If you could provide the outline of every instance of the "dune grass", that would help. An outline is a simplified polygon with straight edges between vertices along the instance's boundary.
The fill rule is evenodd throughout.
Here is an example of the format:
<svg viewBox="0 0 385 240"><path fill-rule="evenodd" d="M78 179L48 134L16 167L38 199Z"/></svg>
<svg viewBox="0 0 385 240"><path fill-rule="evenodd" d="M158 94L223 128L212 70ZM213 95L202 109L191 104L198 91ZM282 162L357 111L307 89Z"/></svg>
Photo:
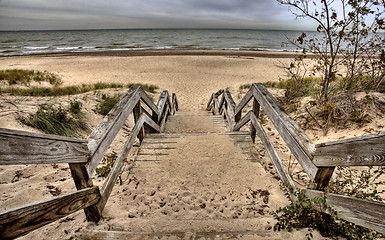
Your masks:
<svg viewBox="0 0 385 240"><path fill-rule="evenodd" d="M151 93L155 93L158 87L154 85L144 84L128 84L110 83L106 83L101 82L93 84L84 84L76 86L65 86L43 87L35 87L37 86L26 88L13 88L15 87L0 88L0 94L5 93L22 96L34 96L38 97L49 96L59 96L74 95L87 92L92 91L110 88L129 88L132 86L140 86L146 91Z"/></svg>
<svg viewBox="0 0 385 240"><path fill-rule="evenodd" d="M32 114L25 118L20 119L22 123L40 130L45 133L50 134L72 137L81 137L81 133L87 133L91 130L87 123L85 118L81 112L81 105L76 105L75 100L71 104L69 109L65 109L60 104L59 108L49 104L44 104L40 105L36 113Z"/></svg>
<svg viewBox="0 0 385 240"><path fill-rule="evenodd" d="M10 70L0 70L0 80L3 81L7 81L9 85L21 84L22 85L29 86L29 84L33 81L40 83L43 82L49 82L51 85L58 86L63 83L62 82L61 78L56 74L45 71L41 72L41 71L30 70L16 69L12 69Z"/></svg>

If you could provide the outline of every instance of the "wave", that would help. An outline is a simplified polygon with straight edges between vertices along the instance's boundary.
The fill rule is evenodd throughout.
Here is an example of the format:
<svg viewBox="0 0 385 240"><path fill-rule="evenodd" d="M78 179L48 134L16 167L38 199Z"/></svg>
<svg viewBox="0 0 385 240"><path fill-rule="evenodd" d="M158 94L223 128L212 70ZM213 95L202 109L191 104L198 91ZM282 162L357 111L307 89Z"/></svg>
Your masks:
<svg viewBox="0 0 385 240"><path fill-rule="evenodd" d="M27 49L32 50L47 49L51 47L50 46L26 46L23 48Z"/></svg>

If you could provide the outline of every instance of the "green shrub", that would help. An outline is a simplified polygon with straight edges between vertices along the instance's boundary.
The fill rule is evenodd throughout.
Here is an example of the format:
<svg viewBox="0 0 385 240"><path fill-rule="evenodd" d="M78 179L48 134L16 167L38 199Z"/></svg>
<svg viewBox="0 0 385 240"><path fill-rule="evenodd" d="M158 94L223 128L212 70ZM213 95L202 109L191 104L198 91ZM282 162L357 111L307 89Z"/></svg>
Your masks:
<svg viewBox="0 0 385 240"><path fill-rule="evenodd" d="M338 218L334 211L328 209L332 214L330 215L314 210L315 206L324 211L327 209L325 205L325 198L315 198L311 200L307 197L303 191L299 191L294 193L298 200L283 208L278 209L273 215L277 222L274 227L274 231L286 230L290 231L294 229L309 228L309 233L306 238L311 240L312 236L311 232L316 229L320 232L322 236L337 239L339 237L343 237L349 239L355 239L359 240L364 239L376 239L383 236L381 234L376 232Z"/></svg>
<svg viewBox="0 0 385 240"><path fill-rule="evenodd" d="M120 94L116 94L112 96L111 96L104 94L103 93L102 98L97 107L97 112L103 115L107 115L110 110L118 103L121 97L121 95Z"/></svg>
<svg viewBox="0 0 385 240"><path fill-rule="evenodd" d="M99 168L96 168L96 175L99 177L107 177L111 171L112 168L117 158L117 154L115 152L111 152L113 153L107 155L103 158L102 163L105 164L105 165Z"/></svg>
<svg viewBox="0 0 385 240"><path fill-rule="evenodd" d="M90 129L84 118L80 113L80 109L76 116L72 116L69 114L69 110L65 109L61 106L57 107L47 104L41 104L35 114L30 114L28 117L20 119L23 123L27 125L38 129L48 134L52 134L73 137L81 137L81 132L88 132Z"/></svg>

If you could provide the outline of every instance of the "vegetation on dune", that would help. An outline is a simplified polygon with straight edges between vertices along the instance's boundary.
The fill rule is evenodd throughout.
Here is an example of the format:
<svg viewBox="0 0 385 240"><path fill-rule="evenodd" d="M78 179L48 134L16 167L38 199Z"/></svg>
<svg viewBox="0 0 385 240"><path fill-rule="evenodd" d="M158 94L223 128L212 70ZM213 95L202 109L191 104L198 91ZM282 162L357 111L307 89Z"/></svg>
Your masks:
<svg viewBox="0 0 385 240"><path fill-rule="evenodd" d="M39 83L43 82L47 82L55 86L62 84L62 81L60 77L56 74L50 73L46 71L43 72L39 71L29 70L17 69L13 69L11 70L0 70L0 80L3 81L7 81L9 85L21 84L22 85L29 86L32 81L38 82Z"/></svg>
<svg viewBox="0 0 385 240"><path fill-rule="evenodd" d="M101 82L93 84L84 84L76 86L65 86L43 87L36 87L36 86L28 88L16 88L10 87L4 88L0 88L0 93L7 93L15 95L26 96L59 96L74 95L83 93L91 91L106 89L111 88L129 88L133 86L140 86L146 91L151 93L155 93L158 87L154 85L144 84L128 84L110 83L106 83Z"/></svg>
<svg viewBox="0 0 385 240"><path fill-rule="evenodd" d="M111 171L112 168L118 156L115 152L110 153L112 154L108 154L102 159L101 163L102 161L103 166L96 168L96 175L99 177L107 177Z"/></svg>
<svg viewBox="0 0 385 240"><path fill-rule="evenodd" d="M57 107L53 105L47 104L41 104L36 112L26 117L20 117L20 121L25 124L40 130L45 133L50 134L72 137L81 137L81 133L89 133L90 129L82 112L81 111L81 104L79 101L73 100L70 104L69 108L65 108L60 105Z"/></svg>
<svg viewBox="0 0 385 240"><path fill-rule="evenodd" d="M110 96L111 95L102 94L102 97L97 107L97 112L103 115L107 115L110 110L118 103L121 98L121 94L117 94Z"/></svg>
<svg viewBox="0 0 385 240"><path fill-rule="evenodd" d="M337 0L333 1L321 0L277 0L280 4L288 6L294 15L298 18L308 18L314 20L318 26L316 30L322 38L310 38L304 33L292 42L303 51L288 65L283 66L288 75L287 79L276 82L265 83L265 86L285 89L285 93L281 101L286 109L294 105L298 105L300 97L311 96L305 106L305 110L317 124L326 133L330 126L345 127L349 124L356 124L360 126L371 121L371 116L367 113L369 109L377 114L384 111L383 103L369 92L378 92L385 93L385 38L381 35L385 29L385 1L369 0ZM310 200L303 191L292 193L298 200L285 207L273 213L276 220L275 230L309 228L308 239L312 238L311 230L317 229L324 236L336 239L343 237L349 239L373 239L384 238L382 234L340 219L334 211L325 205L325 198L317 198ZM384 167L351 168L337 167L334 176L324 192L332 193L364 199L384 202L383 196L385 192L383 188L385 171ZM366 91L366 96L359 101L353 96L356 91ZM323 210L316 212L315 208Z"/></svg>

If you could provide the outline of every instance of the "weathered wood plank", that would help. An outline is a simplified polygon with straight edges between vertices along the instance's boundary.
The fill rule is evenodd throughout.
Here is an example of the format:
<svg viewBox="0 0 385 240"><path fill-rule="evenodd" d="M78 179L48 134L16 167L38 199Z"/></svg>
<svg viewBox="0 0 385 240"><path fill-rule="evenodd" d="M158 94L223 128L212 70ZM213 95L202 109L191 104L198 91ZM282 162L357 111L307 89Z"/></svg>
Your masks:
<svg viewBox="0 0 385 240"><path fill-rule="evenodd" d="M305 190L308 196L313 198L316 197L325 197L326 201L326 205L330 207L337 212L338 216L343 219L354 223L358 225L373 229L381 233L385 234L385 203L365 200L360 199L352 197L345 196L334 194L325 194L324 192L313 190Z"/></svg>
<svg viewBox="0 0 385 240"><path fill-rule="evenodd" d="M0 213L0 239L12 239L26 234L38 228L77 211L97 203L101 197L97 187L85 189L73 193L67 194L50 199L26 205Z"/></svg>
<svg viewBox="0 0 385 240"><path fill-rule="evenodd" d="M252 86L242 99L241 101L235 108L234 114L236 115L242 112L243 109L253 97L253 88Z"/></svg>
<svg viewBox="0 0 385 240"><path fill-rule="evenodd" d="M212 101L214 98L214 94L211 94L211 96L208 102L206 109L206 111L210 111L212 106Z"/></svg>
<svg viewBox="0 0 385 240"><path fill-rule="evenodd" d="M90 176L92 175L100 161L103 157L106 151L112 142L124 123L127 118L132 111L136 104L141 98L140 89L139 87L131 87L118 103L117 103L105 117L99 125L93 131L88 138L88 147L91 152L91 158L87 165L87 170Z"/></svg>
<svg viewBox="0 0 385 240"><path fill-rule="evenodd" d="M138 101L133 110L135 124L137 124L137 123L139 119L142 114L141 107L141 103L142 102ZM142 127L137 135L138 138L140 143L143 141L144 135L144 128Z"/></svg>
<svg viewBox="0 0 385 240"><path fill-rule="evenodd" d="M43 134L0 128L0 165L31 164L42 164L65 163L83 163L87 162L90 155L87 145L87 140L83 140L79 139Z"/></svg>
<svg viewBox="0 0 385 240"><path fill-rule="evenodd" d="M168 98L168 91L162 91L162 92L157 103L158 113L159 113L158 118L158 125L163 118L163 114L168 114L164 111L166 104L167 106Z"/></svg>
<svg viewBox="0 0 385 240"><path fill-rule="evenodd" d="M252 111L249 111L245 116L234 125L233 131L238 131L245 125L250 121L250 116L252 113Z"/></svg>
<svg viewBox="0 0 385 240"><path fill-rule="evenodd" d="M253 100L253 104L252 111L258 120L259 117L260 107L260 106L256 99L254 97ZM252 139L253 143L255 143L256 131L256 130L253 124L251 124L250 127L250 135Z"/></svg>
<svg viewBox="0 0 385 240"><path fill-rule="evenodd" d="M219 114L222 115L223 113L224 106L225 102L225 98L224 95L222 95L219 106Z"/></svg>
<svg viewBox="0 0 385 240"><path fill-rule="evenodd" d="M154 113L159 114L157 106L153 103L151 99L147 94L141 87L140 90L141 98L144 104L145 103L153 112Z"/></svg>
<svg viewBox="0 0 385 240"><path fill-rule="evenodd" d="M235 115L235 112L236 105L229 91L227 90L225 90L223 94L224 94L225 98L225 102L226 101L232 115L235 120L236 113ZM236 120L235 122L237 122Z"/></svg>
<svg viewBox="0 0 385 240"><path fill-rule="evenodd" d="M232 124L231 118L230 117L228 113L226 105L224 107L223 105L223 109L222 107L224 114L225 118L229 127L230 131L234 131Z"/></svg>
<svg viewBox="0 0 385 240"><path fill-rule="evenodd" d="M254 96L266 114L272 122L291 151L301 165L312 180L315 178L318 169L317 168L312 161L312 154L314 151L314 144L299 126L295 122L295 121L288 116L282 107L278 103L275 99L261 83L253 84Z"/></svg>
<svg viewBox="0 0 385 240"><path fill-rule="evenodd" d="M385 131L374 134L372 134L356 137L318 144L317 143L313 161L315 165L324 167L329 166L385 166Z"/></svg>
<svg viewBox="0 0 385 240"><path fill-rule="evenodd" d="M89 176L86 168L84 164L72 163L74 164L69 164L69 165L71 172L72 177L76 186L77 190L85 189L88 188L93 187L93 183L91 178ZM93 206L89 206L84 209L85 214L88 221L98 222L99 221L101 217L101 213L98 209L96 205L91 205Z"/></svg>
<svg viewBox="0 0 385 240"><path fill-rule="evenodd" d="M165 127L165 124L167 120L168 116L169 107L170 106L166 105L165 113L162 120L161 119L160 126L160 131L158 132L163 132Z"/></svg>
<svg viewBox="0 0 385 240"><path fill-rule="evenodd" d="M175 112L179 110L179 106L177 98L175 93L172 93L172 105L171 107L173 116L175 113Z"/></svg>
<svg viewBox="0 0 385 240"><path fill-rule="evenodd" d="M279 156L274 147L270 141L267 135L262 126L253 112L250 112L250 117L251 122L259 136L269 156L272 161L279 176L282 181L286 187L292 190L296 189L295 184L288 172L286 168L283 164Z"/></svg>

